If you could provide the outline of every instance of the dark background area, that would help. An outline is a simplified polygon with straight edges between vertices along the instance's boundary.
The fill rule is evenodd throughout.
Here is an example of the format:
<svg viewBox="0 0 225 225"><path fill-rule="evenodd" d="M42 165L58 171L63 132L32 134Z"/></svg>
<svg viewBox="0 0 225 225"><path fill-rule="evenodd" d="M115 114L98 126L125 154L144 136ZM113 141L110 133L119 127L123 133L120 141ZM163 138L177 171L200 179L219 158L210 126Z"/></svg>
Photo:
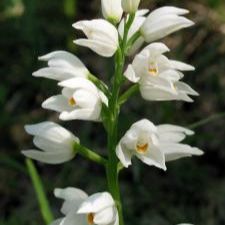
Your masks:
<svg viewBox="0 0 225 225"><path fill-rule="evenodd" d="M55 82L44 79L32 78L31 73L45 65L37 61L38 56L45 54L54 50L67 50L79 56L92 72L107 82L111 79L107 68L112 68L112 60L101 58L85 48L77 48L72 42L76 34L71 25L77 20L101 17L100 0L58 0L52 1L30 0L0 0L0 146L0 225L31 225L44 224L38 206L33 188L24 163L24 157L20 154L20 150L32 147L32 139L24 131L24 125L48 120L58 121L57 114L41 109L41 103L48 97L59 91ZM134 166L122 172L121 177L121 190L123 199L126 223L130 225L172 225L182 222L189 222L199 225L225 225L225 219L225 125L223 116L195 129L196 135L185 142L199 147L205 151L205 156L198 158L184 159L168 163L168 171L165 173L155 168L147 166L134 159ZM119 131L121 136L132 123L144 117L150 119L156 124L167 123L189 126L195 122L225 111L225 0L167 0L143 0L141 7L153 9L159 6L170 5L187 8L191 11L189 17L196 22L196 26L172 35L163 40L171 49L170 57L187 62L196 66L196 72L186 73L185 80L201 94L193 104L178 102L153 103L142 100L140 96L133 97L123 108L121 114ZM53 195L53 188L72 186L82 188L90 194L95 192L104 191L106 187L103 169L80 157L76 157L73 161L57 166L52 166L36 163L45 185L54 214L59 217L59 208L62 202L55 199ZM89 122L72 121L62 124L80 137L82 143L106 155L106 138L102 125Z"/></svg>

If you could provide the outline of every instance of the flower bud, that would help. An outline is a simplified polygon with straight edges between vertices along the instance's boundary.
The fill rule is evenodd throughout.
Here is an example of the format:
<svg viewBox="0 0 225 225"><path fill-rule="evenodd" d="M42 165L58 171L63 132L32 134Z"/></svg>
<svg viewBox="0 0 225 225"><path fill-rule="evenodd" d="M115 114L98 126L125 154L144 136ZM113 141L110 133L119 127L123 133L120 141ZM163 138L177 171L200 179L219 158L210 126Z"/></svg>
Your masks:
<svg viewBox="0 0 225 225"><path fill-rule="evenodd" d="M140 2L140 0L122 0L122 7L125 12L130 13L135 13L138 9Z"/></svg>
<svg viewBox="0 0 225 225"><path fill-rule="evenodd" d="M102 9L102 13L105 19L106 19L113 22L114 23L119 23L122 17L123 12L121 4L121 0L101 0Z"/></svg>

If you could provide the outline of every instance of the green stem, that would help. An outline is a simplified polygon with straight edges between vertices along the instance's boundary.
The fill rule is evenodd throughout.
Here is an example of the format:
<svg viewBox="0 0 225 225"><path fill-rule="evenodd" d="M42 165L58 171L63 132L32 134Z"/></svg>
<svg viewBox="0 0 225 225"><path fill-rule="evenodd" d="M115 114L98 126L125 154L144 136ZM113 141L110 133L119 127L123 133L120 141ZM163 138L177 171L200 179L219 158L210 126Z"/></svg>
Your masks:
<svg viewBox="0 0 225 225"><path fill-rule="evenodd" d="M90 160L95 162L106 167L107 165L107 160L93 151L77 143L74 143L74 151L77 152L84 157L89 159Z"/></svg>
<svg viewBox="0 0 225 225"><path fill-rule="evenodd" d="M130 97L136 94L139 90L139 86L140 85L136 84L132 86L119 98L119 105L121 105L125 103Z"/></svg>
<svg viewBox="0 0 225 225"><path fill-rule="evenodd" d="M205 119L199 121L188 126L190 129L195 129L201 126L205 126L204 125L214 121L221 118L225 117L225 112L221 113L215 114Z"/></svg>
<svg viewBox="0 0 225 225"><path fill-rule="evenodd" d="M121 45L118 49L115 58L115 72L113 86L112 94L109 100L109 118L110 122L109 122L107 131L108 133L108 145L109 159L106 170L108 186L109 190L113 197L116 203L118 211L119 217L119 224L124 225L124 221L123 216L121 200L119 185L118 174L118 160L116 154L116 147L118 139L117 137L118 123L118 118L120 110L119 100L120 88L124 80L123 77L123 72L125 61L125 54L128 35L129 30L132 24L135 17L135 14L130 15L124 28L124 34L123 39Z"/></svg>
<svg viewBox="0 0 225 225"><path fill-rule="evenodd" d="M89 74L88 77L88 79L94 83L100 90L108 96L110 95L108 94L110 94L107 86L104 82L100 80L95 76L91 74Z"/></svg>
<svg viewBox="0 0 225 225"><path fill-rule="evenodd" d="M137 32L129 39L127 44L126 53L130 51L129 50L133 45L141 36L141 34L139 30L138 32Z"/></svg>
<svg viewBox="0 0 225 225"><path fill-rule="evenodd" d="M30 176L34 187L39 204L40 209L44 222L45 220L46 225L50 224L54 219L53 215L50 208L49 203L47 199L43 184L36 168L32 160L28 159L26 159L26 165Z"/></svg>

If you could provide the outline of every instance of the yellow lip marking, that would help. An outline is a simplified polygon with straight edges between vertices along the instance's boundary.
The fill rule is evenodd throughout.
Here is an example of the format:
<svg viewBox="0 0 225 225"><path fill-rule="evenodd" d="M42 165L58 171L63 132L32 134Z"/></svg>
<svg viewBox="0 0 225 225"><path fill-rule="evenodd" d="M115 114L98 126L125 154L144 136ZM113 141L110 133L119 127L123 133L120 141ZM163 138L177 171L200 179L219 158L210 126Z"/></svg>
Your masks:
<svg viewBox="0 0 225 225"><path fill-rule="evenodd" d="M136 151L139 153L143 154L147 152L149 146L147 142L146 144L140 145L138 144L136 147Z"/></svg>
<svg viewBox="0 0 225 225"><path fill-rule="evenodd" d="M72 97L68 100L68 104L71 106L75 106L76 104L76 102L74 98Z"/></svg>
<svg viewBox="0 0 225 225"><path fill-rule="evenodd" d="M94 214L93 213L89 213L87 216L87 221L89 225L94 225Z"/></svg>
<svg viewBox="0 0 225 225"><path fill-rule="evenodd" d="M156 66L156 64L152 62L151 64L150 62L149 69L150 70L148 70L150 74L150 75L155 76L159 75L158 74L157 64Z"/></svg>

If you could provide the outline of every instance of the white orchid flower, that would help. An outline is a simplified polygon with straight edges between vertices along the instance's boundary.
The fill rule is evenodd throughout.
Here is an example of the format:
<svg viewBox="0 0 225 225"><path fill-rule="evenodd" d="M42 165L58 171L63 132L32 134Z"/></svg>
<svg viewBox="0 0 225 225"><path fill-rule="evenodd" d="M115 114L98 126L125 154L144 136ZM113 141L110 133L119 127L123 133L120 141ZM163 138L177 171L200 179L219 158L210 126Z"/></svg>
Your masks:
<svg viewBox="0 0 225 225"><path fill-rule="evenodd" d="M62 94L51 97L42 103L42 108L53 110L61 113L59 118L62 120L76 120L74 119L82 120L101 121L101 114L102 104L108 104L106 96L99 90L97 88L92 82L86 79L82 78L73 78L62 82L58 84L63 87Z"/></svg>
<svg viewBox="0 0 225 225"><path fill-rule="evenodd" d="M102 12L103 15L105 19L106 19L113 22L114 23L119 23L122 17L123 11L121 4L121 0L101 0Z"/></svg>
<svg viewBox="0 0 225 225"><path fill-rule="evenodd" d="M181 29L189 27L193 25L194 23L190 20L182 16L190 12L188 10L180 8L167 6L168 7L162 7L155 10L151 13L148 16L141 28L140 31L146 42L152 42L156 40L160 39L168 35Z"/></svg>
<svg viewBox="0 0 225 225"><path fill-rule="evenodd" d="M131 165L131 160L134 155L140 159L144 163L151 166L155 166L164 170L166 170L165 160L165 156L163 152L159 147L159 140L157 136L157 127L151 122L147 120L141 120L141 121L134 123L131 127L126 133L117 146L116 151L117 156L120 160L124 167Z"/></svg>
<svg viewBox="0 0 225 225"><path fill-rule="evenodd" d="M162 125L157 127L153 123L146 119L143 119L133 124L131 127L122 138L116 148L116 153L123 166L127 167L131 164L131 160L133 156L137 157L146 164L151 166L155 166L164 170L166 170L165 162L177 159L184 157L195 155L201 155L204 153L200 150L189 146L184 144L178 143L183 140L187 134L192 136L193 132L187 129L181 127L170 125Z"/></svg>
<svg viewBox="0 0 225 225"><path fill-rule="evenodd" d="M157 79L165 79L171 81L177 81L183 77L183 74L179 71L191 71L195 69L194 67L188 64L174 60L170 60L163 54L170 51L168 47L165 44L158 42L147 45L140 53L136 55L132 63L128 67L124 74L126 78L132 82L136 83L145 78L149 77L153 82L154 85Z"/></svg>
<svg viewBox="0 0 225 225"><path fill-rule="evenodd" d="M83 63L74 55L68 52L64 51L55 51L50 53L43 56L39 57L39 60L46 61L48 62L48 67L43 68L33 73L33 76L38 77L43 77L60 81L66 80L75 77L80 77L87 78L90 73Z"/></svg>
<svg viewBox="0 0 225 225"><path fill-rule="evenodd" d="M137 32L138 32L140 28L144 22L146 18L145 15L150 11L146 9L142 9L144 10L139 10L136 12L134 20L129 30L128 35L128 40ZM142 37L143 36L139 37L130 49L129 48L128 55L132 55L142 46L144 42L144 38ZM122 19L120 24L119 25L118 30L121 37L123 37L124 33L124 19Z"/></svg>
<svg viewBox="0 0 225 225"><path fill-rule="evenodd" d="M124 12L129 13L135 13L138 9L140 2L140 0L122 0L122 7L124 11Z"/></svg>
<svg viewBox="0 0 225 225"><path fill-rule="evenodd" d="M112 197L108 192L98 193L94 194L89 197L86 193L79 189L73 188L67 188L63 189L55 189L55 196L59 198L64 199L64 201L61 212L66 216L53 222L52 225L104 225L119 225L118 217L118 213L114 201Z"/></svg>
<svg viewBox="0 0 225 225"><path fill-rule="evenodd" d="M109 22L103 19L97 19L93 20L88 20L80 21L74 24L73 25L74 28L83 31L87 38L79 39L75 40L74 43L78 45L90 48L92 50L98 54L104 57L109 57L113 56L118 48L119 42L118 33L116 28Z"/></svg>
<svg viewBox="0 0 225 225"><path fill-rule="evenodd" d="M34 136L33 142L35 146L37 146L42 151L36 150L26 150L22 152L26 157L46 163L53 164L57 164L65 162L70 160L74 157L76 153L73 149L73 143L79 143L79 139L70 132L57 124L52 122L43 122L38 124L32 125L26 125L25 128L26 132Z"/></svg>
<svg viewBox="0 0 225 225"><path fill-rule="evenodd" d="M187 95L197 95L199 94L186 84L179 81L184 75L183 75L182 71L191 71L195 69L194 67L188 64L174 60L170 60L163 54L169 51L169 48L165 44L161 43L152 43L146 47L138 54L137 54L132 63L128 67L124 74L127 79L135 83L139 82L140 86L140 90L143 98L147 100L155 101L176 100L182 100L190 102L194 101Z"/></svg>

